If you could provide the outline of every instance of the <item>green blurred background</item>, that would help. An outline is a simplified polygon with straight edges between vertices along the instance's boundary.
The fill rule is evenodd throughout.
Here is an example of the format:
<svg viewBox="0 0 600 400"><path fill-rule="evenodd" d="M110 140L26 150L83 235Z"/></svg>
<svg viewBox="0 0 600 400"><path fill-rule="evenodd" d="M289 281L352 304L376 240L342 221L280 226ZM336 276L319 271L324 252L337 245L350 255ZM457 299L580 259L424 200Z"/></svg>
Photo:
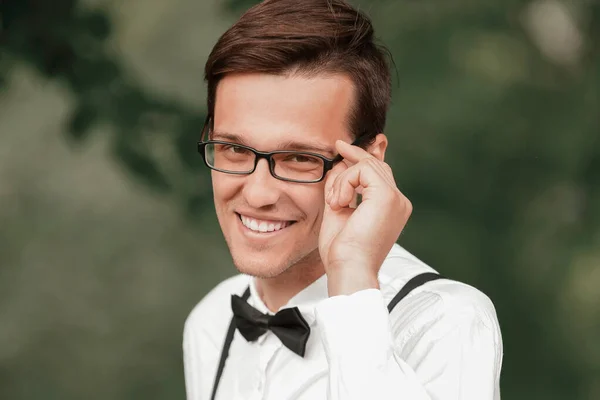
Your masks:
<svg viewBox="0 0 600 400"><path fill-rule="evenodd" d="M1 4L0 115L0 399L184 399L181 351L182 327L188 312L214 284L235 273L214 215L209 176L194 148L205 114L204 63L215 41L253 1L183 0L3 0ZM387 129L391 147L387 156L402 191L411 199L416 209L399 243L444 274L476 286L490 296L496 306L504 338L505 355L501 383L503 399L600 399L600 2L590 0L383 0L352 2L372 16L378 37L391 49L396 65L393 101Z"/></svg>

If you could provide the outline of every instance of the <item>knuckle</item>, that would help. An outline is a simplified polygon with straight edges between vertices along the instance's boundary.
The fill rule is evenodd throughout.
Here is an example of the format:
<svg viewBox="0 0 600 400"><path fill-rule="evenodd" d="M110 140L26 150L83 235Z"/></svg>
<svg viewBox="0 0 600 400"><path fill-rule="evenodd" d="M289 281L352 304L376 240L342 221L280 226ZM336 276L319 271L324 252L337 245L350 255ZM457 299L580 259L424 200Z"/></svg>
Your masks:
<svg viewBox="0 0 600 400"><path fill-rule="evenodd" d="M393 191L394 193L394 197L395 201L401 208L406 210L410 212L411 210L412 212L412 204L410 200L397 188L396 187Z"/></svg>
<svg viewBox="0 0 600 400"><path fill-rule="evenodd" d="M405 205L406 211L408 215L411 215L413 210L413 205L412 203L409 199L405 198Z"/></svg>
<svg viewBox="0 0 600 400"><path fill-rule="evenodd" d="M398 195L397 191L395 190L385 190L383 194L382 195L382 200L383 200L393 206L396 207L401 204L401 199Z"/></svg>
<svg viewBox="0 0 600 400"><path fill-rule="evenodd" d="M413 208L412 202L405 196L399 191L398 190L399 204L399 208L402 212L405 215L409 216L412 214Z"/></svg>

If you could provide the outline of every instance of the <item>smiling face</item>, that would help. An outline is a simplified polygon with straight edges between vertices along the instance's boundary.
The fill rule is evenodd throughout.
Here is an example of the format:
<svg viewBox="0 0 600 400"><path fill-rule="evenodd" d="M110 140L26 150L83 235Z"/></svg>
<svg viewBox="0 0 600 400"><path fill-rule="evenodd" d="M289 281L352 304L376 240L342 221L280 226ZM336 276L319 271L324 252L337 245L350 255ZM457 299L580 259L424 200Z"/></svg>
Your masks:
<svg viewBox="0 0 600 400"><path fill-rule="evenodd" d="M301 147L315 146L313 151L331 159L336 155L335 140L353 141L346 122L352 104L354 91L352 81L341 75L322 75L310 78L295 75L285 76L262 74L237 74L224 77L217 87L212 139L232 141L252 147L260 151L297 150ZM212 178L216 213L235 265L240 272L262 278L276 277L295 266L311 269L320 268L318 237L324 206L324 182L303 184L281 181L271 175L267 161L262 158L251 175L232 175L212 170Z"/></svg>

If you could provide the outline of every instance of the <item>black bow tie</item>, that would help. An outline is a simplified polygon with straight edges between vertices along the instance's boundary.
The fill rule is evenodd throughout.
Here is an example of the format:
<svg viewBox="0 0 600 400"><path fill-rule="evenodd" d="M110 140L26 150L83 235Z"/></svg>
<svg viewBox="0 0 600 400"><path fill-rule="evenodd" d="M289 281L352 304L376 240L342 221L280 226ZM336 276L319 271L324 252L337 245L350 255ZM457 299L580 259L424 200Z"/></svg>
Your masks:
<svg viewBox="0 0 600 400"><path fill-rule="evenodd" d="M231 305L237 328L247 341L255 341L270 329L277 336L286 347L300 356L304 356L306 344L310 333L310 328L297 307L282 309L274 315L264 314L250 305L238 295L232 295Z"/></svg>

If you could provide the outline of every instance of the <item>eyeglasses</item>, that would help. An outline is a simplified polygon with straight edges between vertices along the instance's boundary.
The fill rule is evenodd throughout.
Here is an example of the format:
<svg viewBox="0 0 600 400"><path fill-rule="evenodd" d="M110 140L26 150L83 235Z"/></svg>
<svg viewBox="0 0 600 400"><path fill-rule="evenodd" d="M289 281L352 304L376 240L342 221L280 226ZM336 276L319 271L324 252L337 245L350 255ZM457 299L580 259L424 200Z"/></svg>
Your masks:
<svg viewBox="0 0 600 400"><path fill-rule="evenodd" d="M205 142L198 142L198 150L203 157L205 164L210 168L217 171L231 174L248 175L254 172L259 160L263 158L268 161L270 171L273 177L285 181L303 183L314 183L322 181L329 170L338 162L342 160L341 156L331 159L315 153L290 151L262 152L247 146L229 142L209 140Z"/></svg>
<svg viewBox="0 0 600 400"><path fill-rule="evenodd" d="M310 152L286 151L261 152L251 147L231 142L215 140L203 141L205 131L210 122L210 117L207 117L201 140L197 143L198 149L207 167L217 171L230 174L245 175L252 174L255 170L259 160L263 158L267 160L271 175L277 179L290 182L305 183L316 183L322 181L328 172L336 164L344 158L340 154L331 159L319 154Z"/></svg>

